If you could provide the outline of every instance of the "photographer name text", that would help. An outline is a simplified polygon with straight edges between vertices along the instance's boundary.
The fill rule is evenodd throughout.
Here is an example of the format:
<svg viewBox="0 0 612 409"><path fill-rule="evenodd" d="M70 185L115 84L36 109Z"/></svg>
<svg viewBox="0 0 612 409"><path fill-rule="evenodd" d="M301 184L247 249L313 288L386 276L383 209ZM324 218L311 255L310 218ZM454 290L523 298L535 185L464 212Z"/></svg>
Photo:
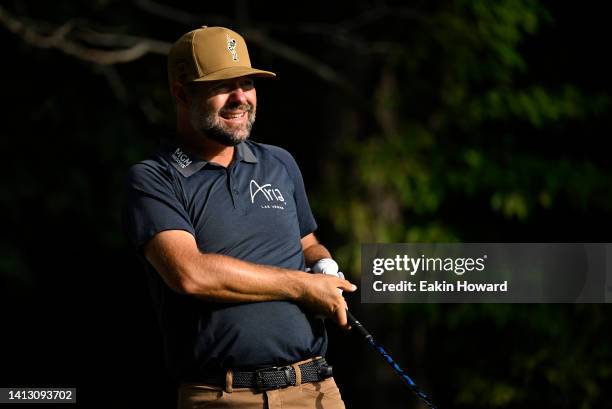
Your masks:
<svg viewBox="0 0 612 409"><path fill-rule="evenodd" d="M458 281L454 283L443 281L430 281L422 280L418 282L414 282L403 280L395 283L385 283L381 281L373 281L373 287L374 291L379 292L507 292L508 288L508 282L504 281L500 283L470 283L466 281Z"/></svg>

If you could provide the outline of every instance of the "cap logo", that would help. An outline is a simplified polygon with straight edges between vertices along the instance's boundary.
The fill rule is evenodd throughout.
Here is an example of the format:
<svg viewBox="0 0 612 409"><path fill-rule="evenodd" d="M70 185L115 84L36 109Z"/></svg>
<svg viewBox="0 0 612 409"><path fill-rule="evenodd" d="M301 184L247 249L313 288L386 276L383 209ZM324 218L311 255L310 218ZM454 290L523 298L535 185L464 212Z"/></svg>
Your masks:
<svg viewBox="0 0 612 409"><path fill-rule="evenodd" d="M231 53L233 62L234 61L238 61L239 60L237 54L236 47L237 43L235 39L231 38L228 33L226 36L227 38L227 48L230 53Z"/></svg>

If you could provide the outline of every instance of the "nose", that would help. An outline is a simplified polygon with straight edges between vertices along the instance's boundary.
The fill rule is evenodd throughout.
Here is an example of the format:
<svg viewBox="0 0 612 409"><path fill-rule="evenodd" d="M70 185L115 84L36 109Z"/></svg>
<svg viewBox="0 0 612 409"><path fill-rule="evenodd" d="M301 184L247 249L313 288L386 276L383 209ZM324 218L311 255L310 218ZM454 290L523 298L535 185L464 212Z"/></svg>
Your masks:
<svg viewBox="0 0 612 409"><path fill-rule="evenodd" d="M247 97L245 91L239 86L241 85L236 85L232 91L230 92L229 99L231 102L235 102L241 104L245 104L249 101L247 101Z"/></svg>

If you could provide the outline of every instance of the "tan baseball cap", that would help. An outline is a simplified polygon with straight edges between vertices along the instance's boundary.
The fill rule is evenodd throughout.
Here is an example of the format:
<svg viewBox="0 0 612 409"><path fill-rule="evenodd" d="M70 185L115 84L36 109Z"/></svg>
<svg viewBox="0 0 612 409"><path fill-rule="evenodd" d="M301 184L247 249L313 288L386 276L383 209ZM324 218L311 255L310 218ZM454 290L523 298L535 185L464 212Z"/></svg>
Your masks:
<svg viewBox="0 0 612 409"><path fill-rule="evenodd" d="M168 56L168 74L170 85L175 81L183 83L194 81L211 81L235 78L247 75L266 77L275 77L276 73L252 68L246 44L242 36L235 32L223 27L211 27L204 26L184 34L172 47Z"/></svg>

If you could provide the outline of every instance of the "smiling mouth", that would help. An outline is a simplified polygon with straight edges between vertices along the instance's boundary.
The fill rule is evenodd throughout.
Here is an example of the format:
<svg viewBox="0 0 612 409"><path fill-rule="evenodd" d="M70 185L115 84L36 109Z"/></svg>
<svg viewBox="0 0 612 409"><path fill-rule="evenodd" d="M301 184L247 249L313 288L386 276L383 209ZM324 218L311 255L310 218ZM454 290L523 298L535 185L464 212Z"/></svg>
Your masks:
<svg viewBox="0 0 612 409"><path fill-rule="evenodd" d="M243 111L241 112L235 113L231 113L225 112L227 113L221 113L221 117L227 120L233 120L242 118L246 116L247 112L248 111Z"/></svg>

